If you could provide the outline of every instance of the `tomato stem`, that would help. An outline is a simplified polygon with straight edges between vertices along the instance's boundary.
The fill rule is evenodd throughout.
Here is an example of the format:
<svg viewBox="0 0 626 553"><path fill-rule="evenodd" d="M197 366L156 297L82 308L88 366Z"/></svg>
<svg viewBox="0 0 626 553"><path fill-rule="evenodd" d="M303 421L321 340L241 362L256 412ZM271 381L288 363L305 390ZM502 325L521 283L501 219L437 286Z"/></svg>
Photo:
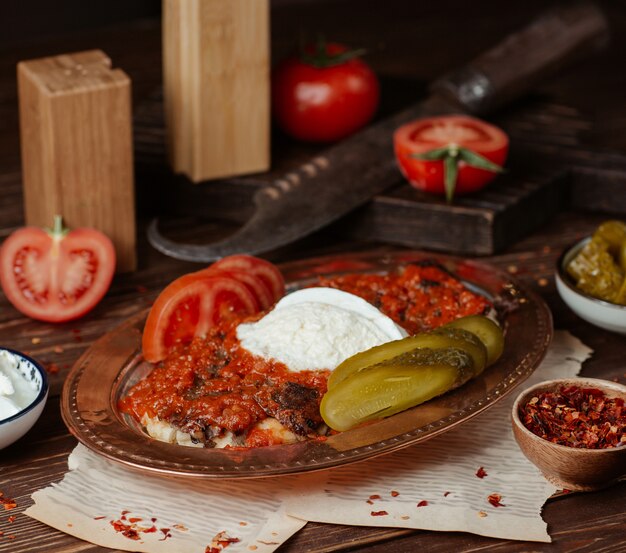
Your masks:
<svg viewBox="0 0 626 553"><path fill-rule="evenodd" d="M63 219L62 215L55 214L53 220L53 224L52 228L45 229L48 234L54 239L62 238L68 234L69 229L65 227L63 223Z"/></svg>
<svg viewBox="0 0 626 553"><path fill-rule="evenodd" d="M319 35L314 47L301 47L300 60L304 63L320 69L340 65L355 58L363 56L367 51L364 49L348 49L334 53L329 53L326 40L323 35Z"/></svg>
<svg viewBox="0 0 626 553"><path fill-rule="evenodd" d="M458 165L461 161L470 166L492 172L500 173L504 172L504 168L496 164L479 154L469 149L454 143L453 143L421 153L414 153L409 156L413 158L428 161L442 161L444 172L444 186L447 204L452 202L458 176Z"/></svg>

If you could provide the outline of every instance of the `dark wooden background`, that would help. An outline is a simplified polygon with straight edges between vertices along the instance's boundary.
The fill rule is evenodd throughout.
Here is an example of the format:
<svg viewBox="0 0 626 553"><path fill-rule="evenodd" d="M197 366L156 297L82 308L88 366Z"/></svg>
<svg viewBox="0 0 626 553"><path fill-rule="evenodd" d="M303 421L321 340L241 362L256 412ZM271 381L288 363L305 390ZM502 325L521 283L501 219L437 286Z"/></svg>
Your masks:
<svg viewBox="0 0 626 553"><path fill-rule="evenodd" d="M419 97L427 81L475 56L553 2L541 0L521 2L441 0L436 2L344 0L283 0L272 4L272 48L274 60L290 51L303 31L311 36L321 31L328 37L370 49L368 59L383 80L383 111L389 112ZM94 311L76 323L52 326L28 320L15 310L0 292L0 344L29 352L58 371L51 375L52 392L43 416L27 438L0 452L0 489L18 501L15 523L8 524L6 514L0 513L0 531L17 536L12 540L0 537L0 551L105 552L33 521L20 514L30 503L30 493L63 477L68 455L76 443L64 427L59 414L59 393L70 366L92 341L150 303L169 281L197 266L164 257L148 246L143 232L147 218L159 209L150 174L137 170L139 222L139 271L116 277L108 296ZM15 71L18 60L100 47L132 77L134 105L139 109L161 84L159 19L139 16L158 12L153 2L142 2L147 12L118 1L109 2L106 17L85 18L79 11L99 2L69 3L52 14L38 1L0 2L0 241L23 223ZM480 551L626 551L626 483L601 492L567 496L548 502L543 512L555 544L536 544L484 538L473 535L309 524L280 549L287 552L369 551ZM590 231L606 214L573 210L564 205L562 212L537 232L486 260L517 275L545 298L554 313L556 327L568 329L597 352L583 367L583 374L626 382L626 345L624 337L598 330L574 316L557 296L552 276L557 256L568 243ZM609 15L613 35L610 47L603 53L561 73L533 91L533 99L570 107L573 113L590 122L580 135L585 144L626 153L626 2L608 1L601 3ZM277 262L327 253L384 246L338 238L331 228L267 256ZM231 224L216 220L181 218L170 223L170 231L211 239L233 228ZM275 156L303 150L277 135Z"/></svg>

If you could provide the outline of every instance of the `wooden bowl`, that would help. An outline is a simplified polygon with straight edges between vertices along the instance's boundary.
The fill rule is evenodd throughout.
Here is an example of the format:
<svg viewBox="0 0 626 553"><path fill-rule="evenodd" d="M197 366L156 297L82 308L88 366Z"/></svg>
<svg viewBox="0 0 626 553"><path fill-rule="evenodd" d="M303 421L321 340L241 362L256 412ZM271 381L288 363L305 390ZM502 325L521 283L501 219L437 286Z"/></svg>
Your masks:
<svg viewBox="0 0 626 553"><path fill-rule="evenodd" d="M626 386L605 380L582 377L547 381L535 385L522 392L515 401L512 410L512 423L514 435L519 446L526 457L541 470L545 478L560 488L575 491L590 491L604 488L626 477L626 446L601 449L585 449L570 447L552 443L536 435L525 427L519 417L519 407L536 395L546 391L556 391L563 386L587 387L600 389L609 397L620 397L626 400Z"/></svg>

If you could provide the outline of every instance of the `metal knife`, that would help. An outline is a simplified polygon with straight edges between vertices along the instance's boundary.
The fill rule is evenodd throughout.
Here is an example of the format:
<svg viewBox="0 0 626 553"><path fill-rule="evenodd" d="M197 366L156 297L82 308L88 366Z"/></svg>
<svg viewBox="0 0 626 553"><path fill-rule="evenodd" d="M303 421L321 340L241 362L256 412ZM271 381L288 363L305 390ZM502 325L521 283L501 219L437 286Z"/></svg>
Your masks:
<svg viewBox="0 0 626 553"><path fill-rule="evenodd" d="M402 124L421 117L451 113L485 114L520 96L541 79L583 54L599 49L608 41L608 28L605 16L595 4L582 0L563 4L544 13L523 29L509 36L496 46L465 66L437 80L431 85L429 97L408 109L373 125L330 148L317 157L257 192L254 197L255 213L236 233L220 241L204 245L177 243L159 233L156 219L148 228L148 239L153 246L166 255L187 261L209 262L234 253L260 254L288 244L318 230L367 202L377 194L398 182L398 170L395 164L392 143L393 131Z"/></svg>

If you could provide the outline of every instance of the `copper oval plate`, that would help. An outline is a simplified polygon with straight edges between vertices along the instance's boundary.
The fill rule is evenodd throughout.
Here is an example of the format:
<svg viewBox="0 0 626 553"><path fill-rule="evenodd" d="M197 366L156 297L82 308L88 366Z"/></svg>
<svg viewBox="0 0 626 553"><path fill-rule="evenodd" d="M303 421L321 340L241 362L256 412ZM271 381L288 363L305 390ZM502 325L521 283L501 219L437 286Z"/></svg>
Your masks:
<svg viewBox="0 0 626 553"><path fill-rule="evenodd" d="M141 313L109 332L91 346L74 365L65 383L62 398L62 415L70 431L90 449L111 459L137 469L170 475L198 478L256 478L325 469L378 456L427 440L459 425L496 403L530 375L543 359L552 337L552 321L549 309L539 297L511 279L507 274L488 265L473 261L420 252L350 254L312 259L285 264L281 268L291 290L313 283L319 275L335 275L350 272L374 273L390 270L405 264L426 259L435 259L467 283L508 308L503 318L506 335L506 348L501 359L477 378L460 388L424 404L375 423L332 436L324 441L307 441L295 444L248 449L209 449L188 447L160 442L151 438L132 420L117 410L117 400L131 386L151 370L151 365L142 359L140 349L142 329L147 312Z"/></svg>

